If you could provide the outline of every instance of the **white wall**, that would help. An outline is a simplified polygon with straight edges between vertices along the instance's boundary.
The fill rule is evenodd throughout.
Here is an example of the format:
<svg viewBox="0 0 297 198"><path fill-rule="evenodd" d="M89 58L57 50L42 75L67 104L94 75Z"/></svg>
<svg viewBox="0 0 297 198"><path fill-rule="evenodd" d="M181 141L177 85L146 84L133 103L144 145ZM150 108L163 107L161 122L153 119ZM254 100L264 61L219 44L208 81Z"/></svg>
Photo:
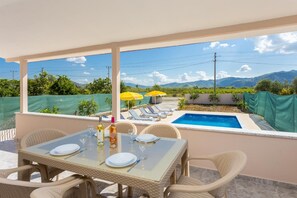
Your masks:
<svg viewBox="0 0 297 198"><path fill-rule="evenodd" d="M190 94L185 94L185 97L189 104L213 104L213 103L209 101L209 95L211 94L199 94L199 97L193 101L194 100L190 100ZM234 105L235 104L237 104L232 101L232 94L218 94L220 101L218 104ZM239 98L242 99L242 94L238 94Z"/></svg>
<svg viewBox="0 0 297 198"><path fill-rule="evenodd" d="M191 156L197 156L232 150L241 150L247 154L248 160L246 167L242 173L246 175L290 183L297 184L297 177L296 173L297 161L297 157L296 153L297 149L297 135L295 138L283 137L276 137L264 136L256 132L253 134L246 134L244 131L240 132L228 131L228 129L224 130L202 129L194 129L178 127L183 138L188 140L189 144L189 151ZM16 118L17 137L20 138L25 134L41 128L55 128L60 129L70 134L85 129L90 124L97 125L97 118L79 118L74 116L38 114L39 113L27 113L23 114L17 113ZM192 165L209 168L212 167L208 164L204 163L192 163ZM136 123L139 132L148 125L146 124ZM104 122L105 126L109 124Z"/></svg>

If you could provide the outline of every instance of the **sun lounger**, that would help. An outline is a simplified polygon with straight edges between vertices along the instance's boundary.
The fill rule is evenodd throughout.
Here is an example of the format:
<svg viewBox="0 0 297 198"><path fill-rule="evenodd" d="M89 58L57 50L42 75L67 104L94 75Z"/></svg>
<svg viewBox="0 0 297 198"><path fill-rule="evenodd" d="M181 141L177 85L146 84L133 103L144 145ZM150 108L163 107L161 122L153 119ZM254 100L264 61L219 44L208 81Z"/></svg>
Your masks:
<svg viewBox="0 0 297 198"><path fill-rule="evenodd" d="M147 107L150 111L152 113L158 113L165 114L167 116L171 116L172 114L172 112L167 111L163 111L163 112L158 110L157 112L152 106L147 106Z"/></svg>
<svg viewBox="0 0 297 198"><path fill-rule="evenodd" d="M167 116L168 115L164 112L150 112L152 111L148 109L148 110L145 108L143 108L146 113L151 114L159 115L161 118L166 118Z"/></svg>
<svg viewBox="0 0 297 198"><path fill-rule="evenodd" d="M141 112L141 116L144 117L148 118L151 117L155 118L159 120L161 119L161 116L159 114L155 114L146 112L144 108L139 108L140 112Z"/></svg>
<svg viewBox="0 0 297 198"><path fill-rule="evenodd" d="M160 111L163 112L173 112L176 110L174 109L170 109L172 108L168 109L164 109L162 108L157 105L154 106Z"/></svg>
<svg viewBox="0 0 297 198"><path fill-rule="evenodd" d="M120 115L120 119L126 120L125 119L125 118L121 113Z"/></svg>
<svg viewBox="0 0 297 198"><path fill-rule="evenodd" d="M131 109L131 110L128 111L131 115L134 120L150 121L155 121L157 120L151 117L149 118L140 117L135 111Z"/></svg>

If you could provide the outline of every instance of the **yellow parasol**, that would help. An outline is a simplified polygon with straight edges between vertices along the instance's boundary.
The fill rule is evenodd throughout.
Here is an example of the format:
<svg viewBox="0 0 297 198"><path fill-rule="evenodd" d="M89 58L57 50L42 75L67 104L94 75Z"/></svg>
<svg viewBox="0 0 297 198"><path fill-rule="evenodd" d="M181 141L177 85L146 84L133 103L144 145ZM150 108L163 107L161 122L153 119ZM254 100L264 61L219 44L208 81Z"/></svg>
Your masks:
<svg viewBox="0 0 297 198"><path fill-rule="evenodd" d="M129 101L134 100L139 100L143 99L143 95L139 94L140 93L130 92L124 92L120 94L120 99L124 101L128 101L128 110L129 108Z"/></svg>
<svg viewBox="0 0 297 198"><path fill-rule="evenodd" d="M147 96L155 97L155 105L156 103L156 97L159 96L164 96L167 94L164 92L155 90L150 92L144 95Z"/></svg>

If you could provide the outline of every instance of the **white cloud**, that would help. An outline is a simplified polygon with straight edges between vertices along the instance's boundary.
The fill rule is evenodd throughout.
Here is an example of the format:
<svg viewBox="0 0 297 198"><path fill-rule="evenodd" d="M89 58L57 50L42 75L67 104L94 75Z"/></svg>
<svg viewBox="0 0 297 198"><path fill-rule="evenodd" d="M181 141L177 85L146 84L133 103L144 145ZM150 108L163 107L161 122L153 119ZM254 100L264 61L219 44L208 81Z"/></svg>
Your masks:
<svg viewBox="0 0 297 198"><path fill-rule="evenodd" d="M95 70L92 66L90 69L90 70L94 71Z"/></svg>
<svg viewBox="0 0 297 198"><path fill-rule="evenodd" d="M78 64L83 64L88 60L83 56L79 57L75 57L67 58L66 61Z"/></svg>
<svg viewBox="0 0 297 198"><path fill-rule="evenodd" d="M78 83L88 83L90 81L87 79L80 79L79 78Z"/></svg>
<svg viewBox="0 0 297 198"><path fill-rule="evenodd" d="M283 33L279 34L279 37L286 42L291 43L296 43L297 41L297 33L295 32L296 33L292 32L287 32L289 33Z"/></svg>
<svg viewBox="0 0 297 198"><path fill-rule="evenodd" d="M209 48L214 48L218 46L219 46L220 42L211 42L209 46Z"/></svg>
<svg viewBox="0 0 297 198"><path fill-rule="evenodd" d="M232 43L231 47L235 47L237 45L233 44Z"/></svg>
<svg viewBox="0 0 297 198"><path fill-rule="evenodd" d="M213 49L226 48L230 46L230 45L227 43L222 43L215 41L217 42L211 42L208 47L204 47L203 49L204 51L206 50ZM234 45L235 44L231 45L231 48L232 47L236 46Z"/></svg>
<svg viewBox="0 0 297 198"><path fill-rule="evenodd" d="M230 75L225 71L219 71L216 76L217 76L217 79L226 78L232 76Z"/></svg>
<svg viewBox="0 0 297 198"><path fill-rule="evenodd" d="M175 81L180 83L183 82L189 82L201 80L206 80L210 79L209 75L208 77L205 71L197 71L193 74L192 72L186 73L181 74L183 75L179 75L178 79L175 80Z"/></svg>
<svg viewBox="0 0 297 198"><path fill-rule="evenodd" d="M229 44L227 43L223 43L219 45L219 46L224 48L229 46Z"/></svg>
<svg viewBox="0 0 297 198"><path fill-rule="evenodd" d="M273 44L271 39L266 35L265 36L261 36L257 38L256 45L254 49L254 50L259 52L260 53L271 52L275 50L275 46Z"/></svg>
<svg viewBox="0 0 297 198"><path fill-rule="evenodd" d="M86 65L85 64L81 64L80 63L81 67L86 67Z"/></svg>
<svg viewBox="0 0 297 198"><path fill-rule="evenodd" d="M262 54L262 53L273 52L279 54L293 54L297 53L297 32L290 32L286 33L283 33L275 35L268 35L257 37L255 41L255 45L254 50L257 51Z"/></svg>
<svg viewBox="0 0 297 198"><path fill-rule="evenodd" d="M82 73L85 75L90 75L90 73L85 71L85 72Z"/></svg>
<svg viewBox="0 0 297 198"><path fill-rule="evenodd" d="M189 82L201 80L206 80L214 78L209 76L208 76L205 71L187 72L177 76L176 78L170 78L166 75L157 71L155 71L146 76L149 78L141 77L132 77L130 76L126 73L121 73L121 80L122 80L127 83L131 83L143 85L149 85L151 86L155 84L165 84L175 82L181 83L185 82Z"/></svg>
<svg viewBox="0 0 297 198"><path fill-rule="evenodd" d="M173 82L175 81L170 79L169 80L168 76L157 71L156 71L152 72L152 73L148 75L153 81L156 84L161 84Z"/></svg>
<svg viewBox="0 0 297 198"><path fill-rule="evenodd" d="M246 64L244 65L242 65L239 70L235 71L238 72L247 72L253 69L248 65Z"/></svg>
<svg viewBox="0 0 297 198"><path fill-rule="evenodd" d="M208 77L205 71L196 71L198 81L199 80L207 80L211 77Z"/></svg>

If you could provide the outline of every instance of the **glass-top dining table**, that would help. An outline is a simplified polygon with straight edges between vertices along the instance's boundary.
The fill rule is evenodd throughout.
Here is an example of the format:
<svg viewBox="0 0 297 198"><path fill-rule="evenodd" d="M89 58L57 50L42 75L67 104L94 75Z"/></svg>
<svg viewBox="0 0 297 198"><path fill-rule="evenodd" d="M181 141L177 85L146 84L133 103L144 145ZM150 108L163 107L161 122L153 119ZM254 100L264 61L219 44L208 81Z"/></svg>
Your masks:
<svg viewBox="0 0 297 198"><path fill-rule="evenodd" d="M118 143L116 148L110 148L109 143L109 139L105 139L105 146L97 146L96 141L96 137L87 131L82 131L77 133L26 148L18 151L18 166L29 164L34 161L40 164L74 172L79 174L110 181L125 185L142 189L148 192L149 196L158 198L163 196L164 187L168 186L168 181L174 182L175 169L178 163L184 164L188 154L188 141L183 139L161 138L156 142L146 144L144 152L145 158L138 163L130 166L119 168L108 167L105 163L106 158L114 154L122 152L128 152L133 154L140 158L143 154L139 146L141 144L136 141L131 141L129 135L121 133L117 133ZM52 156L49 151L63 144L77 144L81 146L81 149L75 153L63 156ZM18 175L20 180L29 180L29 175L28 171ZM83 146L80 140L83 135L88 136L86 143ZM188 170L181 170L187 174Z"/></svg>

